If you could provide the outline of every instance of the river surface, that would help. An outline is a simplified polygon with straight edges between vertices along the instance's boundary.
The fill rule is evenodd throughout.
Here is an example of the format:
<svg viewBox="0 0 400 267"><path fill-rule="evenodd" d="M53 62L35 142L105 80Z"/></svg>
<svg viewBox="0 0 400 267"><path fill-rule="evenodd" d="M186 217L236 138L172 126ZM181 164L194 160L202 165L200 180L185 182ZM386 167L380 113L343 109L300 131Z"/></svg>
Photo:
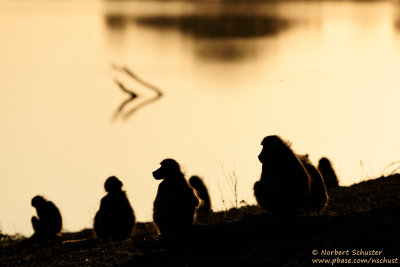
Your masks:
<svg viewBox="0 0 400 267"><path fill-rule="evenodd" d="M30 205L31 197L40 194L55 202L63 214L65 231L76 231L90 226L104 194L103 183L108 176L115 175L121 179L139 221L150 221L158 182L151 175L162 159L169 157L177 160L188 177L195 174L202 176L209 189L214 209L219 210L232 207L237 202L255 204L251 188L262 172L257 156L261 149L260 142L266 135L277 134L292 142L292 148L299 154L308 154L315 165L322 156L330 158L343 186L388 173L396 169L400 154L399 100L400 92L400 5L391 1L289 1L269 2L253 1L232 3L216 1L144 1L56 0L0 0L0 7L0 182L0 230L4 233L32 234L30 219L36 212ZM124 67L163 92L161 97L124 71ZM129 95L122 91L116 81L139 96L116 111ZM237 180L237 197L228 183Z"/></svg>

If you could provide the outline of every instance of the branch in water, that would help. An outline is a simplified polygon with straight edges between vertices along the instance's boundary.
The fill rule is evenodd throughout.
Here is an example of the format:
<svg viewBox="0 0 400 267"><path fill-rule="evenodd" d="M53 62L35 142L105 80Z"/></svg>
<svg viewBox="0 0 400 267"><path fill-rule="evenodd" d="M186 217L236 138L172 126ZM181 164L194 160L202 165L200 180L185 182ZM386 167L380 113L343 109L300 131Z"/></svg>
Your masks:
<svg viewBox="0 0 400 267"><path fill-rule="evenodd" d="M134 73L126 67L121 68L115 65L112 65L113 68L128 75L139 83L155 92L156 92L156 96L150 98L137 105L135 107L128 111L122 116L124 120L128 119L131 115L141 108L145 106L154 102L163 96L163 94L161 90L155 86L148 83L139 77ZM122 91L130 95L130 97L122 103L116 111L112 120L116 120L117 116L122 113L126 105L140 96L129 90L119 81L116 78L115 80L116 83Z"/></svg>
<svg viewBox="0 0 400 267"><path fill-rule="evenodd" d="M126 67L123 67L122 70L124 71L134 79L138 82L145 86L146 87L150 89L151 89L157 93L157 95L161 97L163 95L161 90L159 89L155 86L150 84L143 80L131 71Z"/></svg>

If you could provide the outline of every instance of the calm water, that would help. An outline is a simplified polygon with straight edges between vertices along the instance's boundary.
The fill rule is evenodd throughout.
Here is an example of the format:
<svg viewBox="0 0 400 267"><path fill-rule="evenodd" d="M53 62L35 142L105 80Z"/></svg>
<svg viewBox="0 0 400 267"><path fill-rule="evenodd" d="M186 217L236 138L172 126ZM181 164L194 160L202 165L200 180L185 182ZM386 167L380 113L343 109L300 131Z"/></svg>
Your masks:
<svg viewBox="0 0 400 267"><path fill-rule="evenodd" d="M238 179L239 199L253 204L252 186L259 177L261 166L257 159L262 138L267 135L278 134L291 141L296 152L309 154L315 164L321 156L328 156L333 162L343 186L384 173L385 166L400 159L400 135L398 102L400 89L400 30L399 5L391 1L369 2L286 2L263 4L223 4L213 1L203 3L134 1L77 1L1 0L0 5L0 112L0 171L0 228L3 232L31 234L30 218L35 212L29 200L38 193L57 203L63 215L65 231L74 231L90 226L104 192L103 183L108 176L116 174L122 181L139 221L151 221L152 207L158 184L150 175L162 159L171 156L180 162L187 176L197 174L205 178L215 209L231 208L234 197L227 184L234 172ZM144 106L124 120L125 115L138 104L153 97L154 93L138 84L125 73L111 66L126 66L146 81L159 87L165 95L159 100ZM115 117L116 108L129 96L119 89L114 78L139 94L140 98L124 107L123 113Z"/></svg>

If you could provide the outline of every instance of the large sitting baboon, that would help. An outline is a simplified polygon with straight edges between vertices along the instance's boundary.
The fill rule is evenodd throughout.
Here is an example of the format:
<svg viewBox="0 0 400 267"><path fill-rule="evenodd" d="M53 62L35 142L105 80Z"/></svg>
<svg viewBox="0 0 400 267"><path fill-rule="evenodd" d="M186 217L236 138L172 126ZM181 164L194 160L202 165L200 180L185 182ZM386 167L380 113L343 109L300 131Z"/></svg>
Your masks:
<svg viewBox="0 0 400 267"><path fill-rule="evenodd" d="M261 144L264 147L258 157L262 165L261 179L254 184L254 193L259 206L263 209L274 214L298 214L303 212L310 213L310 208L308 203L310 191L310 177L298 158L292 150L289 143L282 140L279 136L274 135L265 137Z"/></svg>
<svg viewBox="0 0 400 267"><path fill-rule="evenodd" d="M309 174L311 178L310 195L309 203L310 207L313 212L319 212L324 209L326 205L328 200L328 196L324 180L320 172L314 166L309 159L308 154L304 155L300 155L299 157L303 165Z"/></svg>
<svg viewBox="0 0 400 267"><path fill-rule="evenodd" d="M60 213L58 209L53 202L47 200L43 197L38 195L33 198L31 202L32 206L36 208L37 213L37 217L33 216L31 220L34 231L34 233L31 238L31 240L36 241L43 241L55 239L60 233L62 228L62 218Z"/></svg>
<svg viewBox="0 0 400 267"><path fill-rule="evenodd" d="M324 179L327 190L328 189L332 188L337 187L339 186L338 181L338 179L329 159L322 157L319 161L318 168Z"/></svg>
<svg viewBox="0 0 400 267"><path fill-rule="evenodd" d="M189 180L189 184L194 190L196 194L200 201L200 202L196 209L196 217L199 222L206 222L209 215L211 211L211 204L209 194L207 188L200 177L196 176L192 176Z"/></svg>
<svg viewBox="0 0 400 267"><path fill-rule="evenodd" d="M163 180L159 185L157 194L154 203L153 216L153 220L159 233L162 234L180 227L181 226L188 226L192 225L194 221L195 210L199 202L192 189L188 184L182 172L181 172L179 164L173 159L165 159L160 163L161 167L153 172L153 175L156 180Z"/></svg>
<svg viewBox="0 0 400 267"><path fill-rule="evenodd" d="M99 239L108 240L110 239L115 240L120 240L128 238L131 234L135 223L135 218L134 213L125 192L121 189L123 184L119 179L114 176L107 178L104 185L107 195L102 198L99 211L96 214L94 220L94 232Z"/></svg>

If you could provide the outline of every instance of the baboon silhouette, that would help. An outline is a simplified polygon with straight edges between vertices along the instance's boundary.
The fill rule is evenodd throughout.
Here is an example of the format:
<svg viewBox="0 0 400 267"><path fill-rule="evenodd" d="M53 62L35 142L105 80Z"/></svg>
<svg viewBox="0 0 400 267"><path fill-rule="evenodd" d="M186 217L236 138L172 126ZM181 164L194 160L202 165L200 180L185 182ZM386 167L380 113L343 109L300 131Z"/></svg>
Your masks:
<svg viewBox="0 0 400 267"><path fill-rule="evenodd" d="M211 211L211 203L209 195L207 188L200 177L196 176L192 176L189 180L189 185L194 189L195 193L199 199L201 201L200 202L196 209L196 217L199 222L206 222Z"/></svg>
<svg viewBox="0 0 400 267"><path fill-rule="evenodd" d="M339 186L338 181L338 179L334 170L331 163L328 158L324 157L323 157L319 160L318 169L324 178L325 184L327 189L334 188Z"/></svg>
<svg viewBox="0 0 400 267"><path fill-rule="evenodd" d="M301 162L309 174L311 178L310 195L309 204L312 211L318 213L324 209L328 201L328 195L324 180L321 174L310 161L308 154L304 155L299 155Z"/></svg>
<svg viewBox="0 0 400 267"><path fill-rule="evenodd" d="M182 172L181 172L179 164L173 159L164 159L160 164L162 166L153 172L153 177L157 180L163 180L159 185L157 194L154 202L153 215L153 221L159 233L162 234L178 228L182 226L190 226L193 224L195 215L195 210L199 202L192 189L188 184Z"/></svg>
<svg viewBox="0 0 400 267"><path fill-rule="evenodd" d="M258 157L262 165L261 179L254 184L254 193L259 206L263 209L273 214L298 214L303 212L310 213L310 208L308 203L310 192L310 177L306 170L296 155L290 147L290 143L283 141L279 136L273 135L264 138L261 144L264 147Z"/></svg>
<svg viewBox="0 0 400 267"><path fill-rule="evenodd" d="M135 222L135 218L133 210L127 197L125 192L121 189L123 184L117 177L111 176L106 180L104 185L107 195L102 198L99 211L96 214L94 220L94 231L97 237L97 238L105 240L122 240L127 238L131 235Z"/></svg>
<svg viewBox="0 0 400 267"><path fill-rule="evenodd" d="M37 213L37 217L33 216L31 219L32 225L34 230L34 234L32 235L31 240L38 241L43 241L55 239L60 233L62 228L62 218L59 210L54 203L45 199L44 197L38 195L33 197L31 203L32 206L35 207Z"/></svg>

